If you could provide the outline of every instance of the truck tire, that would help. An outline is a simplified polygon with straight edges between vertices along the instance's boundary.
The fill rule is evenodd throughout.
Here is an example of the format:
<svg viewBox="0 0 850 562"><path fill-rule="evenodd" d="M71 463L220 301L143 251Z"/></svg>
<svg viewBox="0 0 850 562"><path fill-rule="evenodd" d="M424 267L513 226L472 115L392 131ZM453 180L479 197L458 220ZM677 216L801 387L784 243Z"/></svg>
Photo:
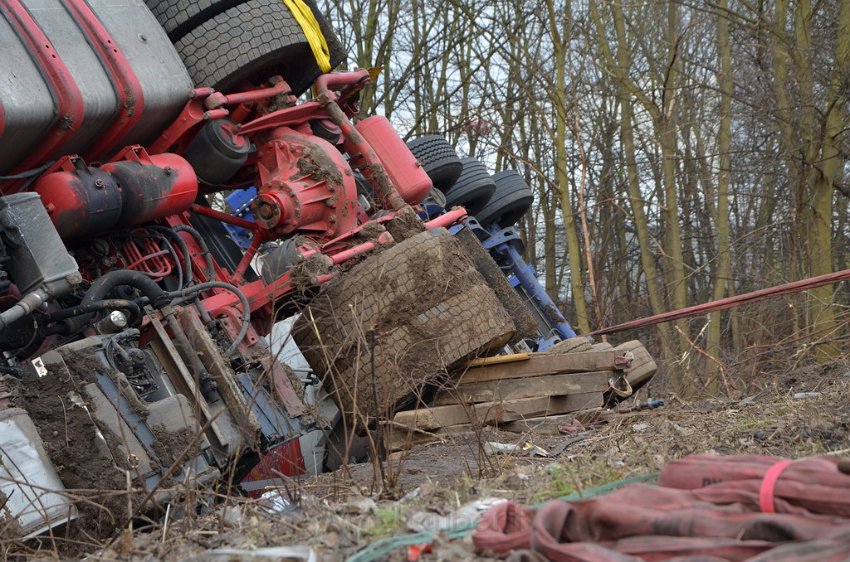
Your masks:
<svg viewBox="0 0 850 562"><path fill-rule="evenodd" d="M470 214L474 215L484 207L496 189L495 183L483 163L474 158L465 158L460 161L462 165L462 172L449 193L446 194L447 210L456 205L465 207Z"/></svg>
<svg viewBox="0 0 850 562"><path fill-rule="evenodd" d="M547 353L558 354L564 354L589 351L593 350L592 346L593 346L591 338L583 336L576 336L557 343L547 350Z"/></svg>
<svg viewBox="0 0 850 562"><path fill-rule="evenodd" d="M292 331L293 338L309 363L349 420L362 430L375 419L390 415L397 406L417 399L427 385L444 376L451 366L469 357L498 350L514 336L515 325L493 291L486 283L456 239L443 228L420 233L368 258L323 287L322 291L301 314Z"/></svg>
<svg viewBox="0 0 850 562"><path fill-rule="evenodd" d="M455 150L445 138L439 135L428 135L407 141L408 147L431 179L434 186L444 193L448 192L455 183L463 170L463 166Z"/></svg>
<svg viewBox="0 0 850 562"><path fill-rule="evenodd" d="M210 87L226 92L261 83L277 73L285 78L296 96L304 92L321 73L315 61L311 50L298 23L281 0L247 0L232 7L199 24L173 43L197 87ZM332 66L338 65L344 57L342 47L322 17L317 17L329 46ZM315 13L319 15L312 2L308 2Z"/></svg>
<svg viewBox="0 0 850 562"><path fill-rule="evenodd" d="M237 5L245 2L247 0L146 0L147 5L173 42L177 41L194 28L221 13Z"/></svg>
<svg viewBox="0 0 850 562"><path fill-rule="evenodd" d="M534 199L533 193L519 173L513 170L508 170L493 175L493 180L495 184L495 191L486 204L479 212L475 213L477 220L486 228L496 223L503 229L514 225L525 215L532 206Z"/></svg>

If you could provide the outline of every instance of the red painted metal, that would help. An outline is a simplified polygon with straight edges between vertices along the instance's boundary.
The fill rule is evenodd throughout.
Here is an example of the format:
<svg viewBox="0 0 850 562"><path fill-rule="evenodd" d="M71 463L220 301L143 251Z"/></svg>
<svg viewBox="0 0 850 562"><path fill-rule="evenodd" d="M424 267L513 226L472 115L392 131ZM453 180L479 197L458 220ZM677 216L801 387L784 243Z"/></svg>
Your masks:
<svg viewBox="0 0 850 562"><path fill-rule="evenodd" d="M56 119L49 134L44 136L44 142L15 168L15 172L23 171L43 164L49 157L78 132L83 123L85 108L81 92L67 67L56 52L52 44L20 0L7 0L0 3L0 11L10 23L20 38L27 44L32 55L41 69L53 97L56 101Z"/></svg>
<svg viewBox="0 0 850 562"><path fill-rule="evenodd" d="M284 406L290 416L296 417L304 414L306 411L303 401L299 398L292 385L292 382L286 370L276 358L272 355L267 353L262 356L260 361L264 368L265 374L268 375L273 384L275 394L280 401Z"/></svg>
<svg viewBox="0 0 850 562"><path fill-rule="evenodd" d="M259 151L257 164L259 177L258 195L252 205L253 215L259 226L270 233L271 237L279 237L297 231L310 234L320 239L330 239L350 231L357 226L357 195L355 182L351 171L341 154L333 145L317 137L303 134L286 127L277 128Z"/></svg>
<svg viewBox="0 0 850 562"><path fill-rule="evenodd" d="M178 155L167 153L150 156L140 147L130 147L122 153L120 160L97 167L88 167L81 159L74 157L63 157L40 177L34 188L40 195L60 235L71 239L102 233L118 226L132 226L178 213L190 208L197 196L198 186L194 171L187 161Z"/></svg>
<svg viewBox="0 0 850 562"><path fill-rule="evenodd" d="M178 145L185 145L192 137L188 134L205 121L227 117L230 113L225 109L204 110L204 100L215 91L211 88L198 88L193 91L192 97L181 112L180 116L173 123L162 135L147 148L150 153L156 153L168 151Z"/></svg>
<svg viewBox="0 0 850 562"><path fill-rule="evenodd" d="M366 142L375 150L389 177L399 194L406 203L414 205L419 204L428 194L433 187L432 181L405 143L399 136L388 120L383 116L375 115L359 122L354 126Z"/></svg>
<svg viewBox="0 0 850 562"><path fill-rule="evenodd" d="M205 106L208 109L217 109L225 105L232 105L255 102L269 99L278 95L291 94L291 88L279 75L269 79L269 83L274 84L270 87L229 94L224 94L220 92L215 92L206 99ZM293 96L291 96L291 103L297 99Z"/></svg>
<svg viewBox="0 0 850 562"><path fill-rule="evenodd" d="M120 191L110 175L96 168L89 168L81 159L66 156L60 159L43 174L35 184L34 189L40 196L45 207L60 236L67 239L76 239L101 233L114 227L120 218L123 204Z"/></svg>
<svg viewBox="0 0 850 562"><path fill-rule="evenodd" d="M185 211L193 205L198 193L198 180L193 168L184 158L175 154L167 153L150 155L140 146L126 148L119 156L117 160L104 165L100 168L117 178L122 190L123 208L120 221L123 226L139 224Z"/></svg>
<svg viewBox="0 0 850 562"><path fill-rule="evenodd" d="M437 228L447 228L465 219L468 215L467 210L461 207L460 208L456 208L428 222L424 223L427 230L431 230Z"/></svg>
<svg viewBox="0 0 850 562"><path fill-rule="evenodd" d="M361 255L371 251L382 245L392 244L394 240L392 236L389 232L382 232L375 241L366 242L355 246L330 256L331 261L335 264L339 265L355 258Z"/></svg>
<svg viewBox="0 0 850 562"><path fill-rule="evenodd" d="M169 275L173 269L172 262L166 258L170 253L169 251L161 248L155 239L145 238L140 240L134 239L128 239L122 245L122 252L124 256L129 262L125 268L144 272L154 279L159 280Z"/></svg>
<svg viewBox="0 0 850 562"><path fill-rule="evenodd" d="M237 128L237 132L242 135L252 135L258 132L286 126L293 126L301 124L308 120L315 119L327 119L328 115L317 102L307 102L294 107L282 109L268 114L241 125Z"/></svg>
<svg viewBox="0 0 850 562"><path fill-rule="evenodd" d="M268 482L270 486L284 477L292 477L307 474L300 446L300 441L296 438L268 450L257 465L242 479L242 483L258 482L256 483ZM254 497L261 495L263 489L250 492Z"/></svg>
<svg viewBox="0 0 850 562"><path fill-rule="evenodd" d="M698 316L711 312L724 310L780 296L804 291L850 279L850 269L844 270L763 289L672 311L662 313L594 331L589 335L601 335L648 326L689 317Z"/></svg>
<svg viewBox="0 0 850 562"><path fill-rule="evenodd" d="M212 218L228 224L255 231L259 229L258 225L255 222L251 221L201 205L194 204L189 208L194 213Z"/></svg>
<svg viewBox="0 0 850 562"><path fill-rule="evenodd" d="M119 111L112 124L99 138L95 145L90 148L86 155L87 160L94 160L102 156L116 145L141 119L144 113L144 95L141 84L127 59L98 17L84 0L65 0L65 6L87 36L114 85L118 100Z"/></svg>
<svg viewBox="0 0 850 562"><path fill-rule="evenodd" d="M347 72L340 72L323 74L316 79L314 83L314 87L318 96L324 96L331 100L336 101L338 97L334 90L334 88L352 90L360 87L370 80L369 70L362 69L357 71Z"/></svg>
<svg viewBox="0 0 850 562"><path fill-rule="evenodd" d="M289 273L283 275L270 284L266 284L262 279L244 284L239 288L249 301L252 311L260 309L278 300L284 295L294 290L295 286ZM225 308L240 305L237 297L231 293L223 291L202 299L200 303L209 314L214 317L220 314Z"/></svg>
<svg viewBox="0 0 850 562"><path fill-rule="evenodd" d="M264 240L264 236L262 235L262 231L258 231L254 236L249 247L248 247L239 263L235 269L231 278L232 283L240 284L244 282L244 275L248 269L251 263Z"/></svg>

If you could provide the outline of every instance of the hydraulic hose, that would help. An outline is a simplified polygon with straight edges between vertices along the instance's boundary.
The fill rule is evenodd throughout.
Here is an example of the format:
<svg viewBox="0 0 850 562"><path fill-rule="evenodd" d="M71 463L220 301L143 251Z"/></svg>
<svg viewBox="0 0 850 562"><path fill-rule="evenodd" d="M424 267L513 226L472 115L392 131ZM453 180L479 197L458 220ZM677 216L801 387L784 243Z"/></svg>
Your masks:
<svg viewBox="0 0 850 562"><path fill-rule="evenodd" d="M185 265L183 268L185 277L186 285L191 285L193 281L192 265L191 258L188 248L185 242L174 229L157 225L149 225L144 228L151 231L158 233L176 243L184 257Z"/></svg>
<svg viewBox="0 0 850 562"><path fill-rule="evenodd" d="M75 307L61 310L48 314L48 319L54 322L62 321L71 318L104 310L123 309L129 313L128 323L132 325L136 324L141 318L141 309L138 304L132 301L123 299L104 299Z"/></svg>
<svg viewBox="0 0 850 562"><path fill-rule="evenodd" d="M97 302L106 300L107 296L116 288L120 286L130 286L140 291L151 303L157 309L169 304L171 298L167 292L160 287L156 283L141 272L130 270L114 270L103 275L93 282L81 301L79 308L85 307ZM74 333L84 327L91 319L91 314L71 317L66 322L70 333Z"/></svg>
<svg viewBox="0 0 850 562"><path fill-rule="evenodd" d="M208 245L199 231L190 225L181 225L174 226L173 230L176 232L187 232L193 237L201 248L206 262L207 268L206 276L208 280L213 280L216 276L215 265Z"/></svg>

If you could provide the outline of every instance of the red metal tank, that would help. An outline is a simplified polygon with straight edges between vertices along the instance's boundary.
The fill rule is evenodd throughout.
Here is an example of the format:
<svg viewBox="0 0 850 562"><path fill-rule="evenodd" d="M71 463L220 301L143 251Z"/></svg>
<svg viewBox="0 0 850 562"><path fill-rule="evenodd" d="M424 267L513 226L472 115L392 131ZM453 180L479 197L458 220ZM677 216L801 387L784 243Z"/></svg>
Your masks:
<svg viewBox="0 0 850 562"><path fill-rule="evenodd" d="M140 147L130 147L123 155L124 159L97 167L88 167L79 157L64 157L36 182L34 189L40 196L59 234L66 240L99 234L119 226L127 227L186 211L197 198L198 184L195 172L186 160L178 155L167 153L150 156Z"/></svg>
<svg viewBox="0 0 850 562"><path fill-rule="evenodd" d="M419 204L427 195L434 185L427 174L387 119L383 116L373 116L358 122L355 126L360 133L378 155L390 179L405 202L414 205Z"/></svg>
<svg viewBox="0 0 850 562"><path fill-rule="evenodd" d="M148 156L144 151L139 152L131 148L125 155L125 159L103 165L101 169L107 172L115 178L122 193L123 204L119 224L124 225L138 224L185 211L194 203L198 193L198 180L194 170L187 160L177 154L165 153Z"/></svg>

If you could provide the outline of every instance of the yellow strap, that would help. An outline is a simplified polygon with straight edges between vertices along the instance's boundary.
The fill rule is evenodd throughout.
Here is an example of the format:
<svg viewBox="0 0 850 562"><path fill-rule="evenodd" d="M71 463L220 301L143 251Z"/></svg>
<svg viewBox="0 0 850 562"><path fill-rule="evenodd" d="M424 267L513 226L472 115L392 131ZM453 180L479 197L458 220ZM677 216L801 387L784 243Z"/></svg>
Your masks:
<svg viewBox="0 0 850 562"><path fill-rule="evenodd" d="M330 72L331 68L329 48L316 18L309 6L302 0L283 0L283 2L291 12L301 28L312 50L319 69L324 73Z"/></svg>

